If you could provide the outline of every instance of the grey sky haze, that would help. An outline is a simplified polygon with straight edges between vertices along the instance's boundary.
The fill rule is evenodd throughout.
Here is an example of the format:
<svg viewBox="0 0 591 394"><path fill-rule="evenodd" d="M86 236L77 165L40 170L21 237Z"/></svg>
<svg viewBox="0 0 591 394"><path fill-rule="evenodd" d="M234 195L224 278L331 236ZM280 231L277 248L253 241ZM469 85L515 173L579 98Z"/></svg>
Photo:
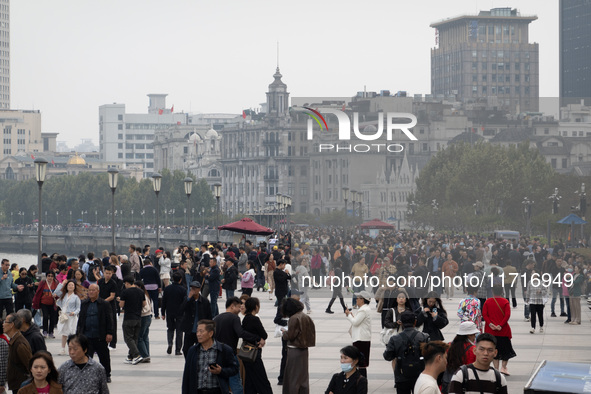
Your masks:
<svg viewBox="0 0 591 394"><path fill-rule="evenodd" d="M289 1L105 0L11 0L11 106L15 109L37 109L42 111L43 132L59 132L58 141L66 141L71 148L83 138L90 138L98 144L98 106L112 102L125 103L127 112L147 113L148 93L168 93L167 106L174 105L175 112L217 112L240 113L245 108L256 108L263 101L276 66L276 43L280 42L279 65L291 96L351 96L365 87L371 91L387 90L426 94L430 92L430 49L435 46L435 33L429 23L464 14L472 14L495 7L515 7L524 15L536 14L539 19L530 25L530 42L540 43L540 95L546 97L558 95L558 0L515 0L502 2L497 0L349 1Z"/></svg>

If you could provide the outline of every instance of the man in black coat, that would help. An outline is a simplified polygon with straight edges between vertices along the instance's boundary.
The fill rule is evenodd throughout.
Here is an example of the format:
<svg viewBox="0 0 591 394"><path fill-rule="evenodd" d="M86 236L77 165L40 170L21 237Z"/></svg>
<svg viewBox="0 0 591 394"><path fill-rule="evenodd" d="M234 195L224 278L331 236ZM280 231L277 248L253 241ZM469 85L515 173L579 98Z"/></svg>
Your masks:
<svg viewBox="0 0 591 394"><path fill-rule="evenodd" d="M96 284L90 284L88 291L88 298L82 301L77 325L77 334L84 334L89 340L88 355L90 357L97 353L101 364L105 369L107 378L107 382L111 382L111 376L110 353L107 345L112 341L113 330L114 326L113 321L113 315L110 303L99 297L99 286Z"/></svg>
<svg viewBox="0 0 591 394"><path fill-rule="evenodd" d="M43 336L40 331L40 329L32 320L32 312L29 310L24 308L17 311L17 315L22 319L22 324L20 328L21 333L29 343L31 348L32 354L35 354L36 352L41 350L46 351L47 349L44 337Z"/></svg>
<svg viewBox="0 0 591 394"><path fill-rule="evenodd" d="M197 342L196 336L198 321L204 319L212 319L210 303L207 299L200 294L201 284L196 281L190 282L190 288L189 297L185 300L181 306L181 310L184 314L183 319L181 324L184 335L183 354L186 359L190 347Z"/></svg>
<svg viewBox="0 0 591 394"><path fill-rule="evenodd" d="M162 319L167 321L167 335L168 343L167 354L171 354L172 350L173 338L176 331L175 351L175 355L181 355L182 343L182 331L181 326L183 314L181 307L187 298L187 292L186 288L182 283L183 275L179 272L175 272L172 276L173 284L164 289L162 300Z"/></svg>
<svg viewBox="0 0 591 394"><path fill-rule="evenodd" d="M273 276L275 284L275 294L277 298L277 312L274 321L275 324L281 324L282 320L281 305L281 301L288 296L289 290L289 282L291 278L291 274L284 271L286 264L286 260L280 259L282 260L278 260L276 268L273 273Z"/></svg>

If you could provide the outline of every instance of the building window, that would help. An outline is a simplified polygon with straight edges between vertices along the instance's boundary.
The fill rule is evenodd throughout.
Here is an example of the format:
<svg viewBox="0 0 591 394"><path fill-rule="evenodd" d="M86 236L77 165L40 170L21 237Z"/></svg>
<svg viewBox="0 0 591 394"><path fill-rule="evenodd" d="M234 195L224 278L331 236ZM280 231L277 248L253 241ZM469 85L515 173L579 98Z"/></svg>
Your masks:
<svg viewBox="0 0 591 394"><path fill-rule="evenodd" d="M123 130L123 125L122 124L118 124L118 130Z"/></svg>
<svg viewBox="0 0 591 394"><path fill-rule="evenodd" d="M123 149L123 143L118 143L118 149Z"/></svg>
<svg viewBox="0 0 591 394"><path fill-rule="evenodd" d="M519 74L515 74L514 78L514 82L516 83L520 83L520 76Z"/></svg>
<svg viewBox="0 0 591 394"><path fill-rule="evenodd" d="M487 86L482 86L482 94L487 94Z"/></svg>
<svg viewBox="0 0 591 394"><path fill-rule="evenodd" d="M119 133L121 134L118 134L118 138L119 140L123 140L123 134Z"/></svg>
<svg viewBox="0 0 591 394"><path fill-rule="evenodd" d="M486 74L482 74L482 82L487 82L487 76Z"/></svg>
<svg viewBox="0 0 591 394"><path fill-rule="evenodd" d="M557 159L553 158L551 160L551 165L553 169L556 169L557 161Z"/></svg>
<svg viewBox="0 0 591 394"><path fill-rule="evenodd" d="M123 158L123 153L118 153L118 158L121 159Z"/></svg>
<svg viewBox="0 0 591 394"><path fill-rule="evenodd" d="M482 72L483 71L487 71L487 64L486 62L482 62L481 65Z"/></svg>
<svg viewBox="0 0 591 394"><path fill-rule="evenodd" d="M123 119L123 115L122 114L118 114L118 121L122 121Z"/></svg>
<svg viewBox="0 0 591 394"><path fill-rule="evenodd" d="M562 161L562 168L567 168L567 158L563 158Z"/></svg>
<svg viewBox="0 0 591 394"><path fill-rule="evenodd" d="M549 128L544 128L544 134L547 135L549 134Z"/></svg>
<svg viewBox="0 0 591 394"><path fill-rule="evenodd" d="M307 166L302 166L300 170L300 175L303 176L307 176Z"/></svg>

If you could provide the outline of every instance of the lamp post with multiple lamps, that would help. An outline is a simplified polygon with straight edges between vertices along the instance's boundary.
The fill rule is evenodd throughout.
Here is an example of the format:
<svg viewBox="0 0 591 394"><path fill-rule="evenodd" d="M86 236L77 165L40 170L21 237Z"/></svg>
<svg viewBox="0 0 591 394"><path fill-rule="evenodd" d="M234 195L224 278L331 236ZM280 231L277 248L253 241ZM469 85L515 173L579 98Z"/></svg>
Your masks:
<svg viewBox="0 0 591 394"><path fill-rule="evenodd" d="M343 197L345 204L345 215L347 215L347 204L349 197L349 188L347 187L343 187L342 189Z"/></svg>
<svg viewBox="0 0 591 394"><path fill-rule="evenodd" d="M157 243L156 247L159 247L160 243L160 239L159 218L159 194L161 187L162 175L156 172L152 174L153 187L156 197L156 208L155 212L156 220L156 243Z"/></svg>
<svg viewBox="0 0 591 394"><path fill-rule="evenodd" d="M217 183L213 185L213 187L214 195L216 199L216 222L217 236L217 240L215 241L219 241L219 219L220 205L221 189L222 185L219 183Z"/></svg>
<svg viewBox="0 0 591 394"><path fill-rule="evenodd" d="M357 191L355 190L350 190L350 198L352 205L352 216L355 217L356 215L356 203L358 198L357 195Z"/></svg>
<svg viewBox="0 0 591 394"><path fill-rule="evenodd" d="M531 222L532 206L535 202L530 200L526 197L525 196L521 204L524 204L524 210L526 221L526 232L531 238Z"/></svg>
<svg viewBox="0 0 591 394"><path fill-rule="evenodd" d="M363 205L362 207L363 199L363 192L358 192L358 196L359 210L359 216L363 221Z"/></svg>
<svg viewBox="0 0 591 394"><path fill-rule="evenodd" d="M112 167L108 169L108 176L109 186L112 192L111 216L112 248L111 252L115 252L115 208L114 210L115 204L115 199L114 197L118 182L118 175L119 171L115 168Z"/></svg>
<svg viewBox="0 0 591 394"><path fill-rule="evenodd" d="M187 196L187 207L186 211L187 231L187 246L190 246L190 232L189 213L190 197L192 192L193 180L191 177L186 177L184 180L184 184L185 192Z"/></svg>
<svg viewBox="0 0 591 394"><path fill-rule="evenodd" d="M36 178L38 184L39 190L39 199L38 222L38 260L39 268L41 265L42 243L42 192L42 186L45 180L46 174L46 170L48 161L43 158L36 158L34 161L35 170Z"/></svg>

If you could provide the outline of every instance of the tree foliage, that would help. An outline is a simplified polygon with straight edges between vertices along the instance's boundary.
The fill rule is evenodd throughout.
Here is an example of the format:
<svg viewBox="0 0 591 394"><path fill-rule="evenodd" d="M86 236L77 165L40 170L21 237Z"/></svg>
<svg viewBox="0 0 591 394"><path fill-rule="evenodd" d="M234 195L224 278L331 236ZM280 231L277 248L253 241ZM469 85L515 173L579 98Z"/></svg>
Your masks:
<svg viewBox="0 0 591 394"><path fill-rule="evenodd" d="M57 176L49 178L44 182L42 190L43 196L42 219L45 224L70 224L70 211L73 224L82 221L94 224L111 224L110 214L112 193L109 187L107 174L82 173L78 175ZM153 212L156 207L156 198L151 179L143 179L139 182L134 178L124 178L120 176L115 196L116 223L126 225L148 225L153 224ZM38 186L35 180L6 183L4 191L0 193L2 217L2 223L20 223L29 224L37 218L38 204ZM169 213L168 224L185 225L185 211L187 207L187 198L184 187L184 178L188 175L181 171L171 172L165 169L162 173L162 185L159 197L161 224L165 223L165 210ZM189 202L189 218L200 224L202 220L201 213L204 207L206 222L212 224L215 200L206 181L202 179L198 182L194 180L192 192ZM174 217L170 212L175 209ZM45 214L47 210L47 222Z"/></svg>
<svg viewBox="0 0 591 394"><path fill-rule="evenodd" d="M529 141L509 148L482 142L473 145L467 144L453 145L438 153L421 172L417 182L416 194L408 200L416 203L414 213L410 217L416 227L432 227L444 229L481 231L504 227L519 229L524 229L525 221L524 197L534 201L532 209L532 222L538 223L539 228L551 215L551 203L548 199L556 186L569 196L569 201L573 200L574 192L579 188L581 179L576 177L556 174L537 149L529 149ZM570 212L570 204L567 209L563 204L555 218L564 216Z"/></svg>

